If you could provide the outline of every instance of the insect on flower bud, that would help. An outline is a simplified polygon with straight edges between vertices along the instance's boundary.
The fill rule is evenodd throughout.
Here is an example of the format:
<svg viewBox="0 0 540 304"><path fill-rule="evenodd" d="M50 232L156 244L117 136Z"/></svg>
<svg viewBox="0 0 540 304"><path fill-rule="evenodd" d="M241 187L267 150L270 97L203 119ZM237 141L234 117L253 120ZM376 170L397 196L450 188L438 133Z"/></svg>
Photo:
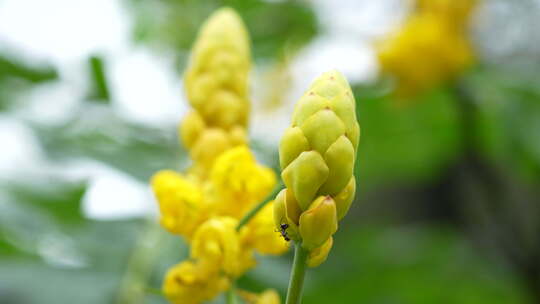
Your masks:
<svg viewBox="0 0 540 304"><path fill-rule="evenodd" d="M300 238L298 227L301 210L300 210L296 201L288 189L283 189L277 196L274 203L274 220L276 229L289 239L297 241L301 239ZM287 226L282 226L285 224Z"/></svg>

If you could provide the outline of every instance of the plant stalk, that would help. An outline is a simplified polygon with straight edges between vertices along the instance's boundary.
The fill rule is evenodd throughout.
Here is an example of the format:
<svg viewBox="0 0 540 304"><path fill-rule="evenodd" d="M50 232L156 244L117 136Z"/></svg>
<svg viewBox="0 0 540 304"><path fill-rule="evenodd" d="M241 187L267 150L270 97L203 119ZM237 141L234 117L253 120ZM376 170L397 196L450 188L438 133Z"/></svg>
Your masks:
<svg viewBox="0 0 540 304"><path fill-rule="evenodd" d="M229 304L237 304L236 293L236 287L234 282L232 282L230 287L226 294L226 303Z"/></svg>
<svg viewBox="0 0 540 304"><path fill-rule="evenodd" d="M279 182L271 193L262 201L252 209L240 220L236 229L238 231L245 225L263 208L271 201L272 201L281 190L283 187L283 183Z"/></svg>
<svg viewBox="0 0 540 304"><path fill-rule="evenodd" d="M295 252L294 259L291 272L289 284L286 301L286 304L300 304L302 295L303 286L306 270L306 266L307 258L309 253L306 249L302 248L301 243L296 242L295 247Z"/></svg>

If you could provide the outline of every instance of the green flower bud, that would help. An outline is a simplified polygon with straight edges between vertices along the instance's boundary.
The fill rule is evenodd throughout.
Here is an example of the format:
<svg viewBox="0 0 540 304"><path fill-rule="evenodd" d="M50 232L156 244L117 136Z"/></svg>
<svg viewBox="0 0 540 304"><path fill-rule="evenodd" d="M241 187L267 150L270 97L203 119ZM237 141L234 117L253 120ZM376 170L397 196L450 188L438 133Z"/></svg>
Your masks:
<svg viewBox="0 0 540 304"><path fill-rule="evenodd" d="M302 240L302 246L308 250L312 250L324 244L331 235L334 234L337 229L337 223L336 206L334 200L329 196L322 196L317 198L305 212L300 216L299 229Z"/></svg>
<svg viewBox="0 0 540 304"><path fill-rule="evenodd" d="M280 164L282 168L282 177L287 188L291 190L293 195L297 200L301 210L305 210L317 196L324 195L337 196L348 185L352 177L359 137L359 127L356 119L355 102L348 83L338 71L331 71L320 76L312 85L296 105L292 120L292 126L286 130L280 144ZM339 210L348 210L348 207Z"/></svg>
<svg viewBox="0 0 540 304"><path fill-rule="evenodd" d="M284 133L279 146L281 174L286 187L276 198L276 225L279 229L281 223L287 223L294 240L302 241L302 246L311 252L307 264L314 267L325 261L332 246L332 235L336 232L338 221L346 215L354 198L356 185L353 171L359 139L360 129L356 119L355 102L350 88L344 77L338 71L331 71L317 78L310 88L296 104L292 119L292 124Z"/></svg>

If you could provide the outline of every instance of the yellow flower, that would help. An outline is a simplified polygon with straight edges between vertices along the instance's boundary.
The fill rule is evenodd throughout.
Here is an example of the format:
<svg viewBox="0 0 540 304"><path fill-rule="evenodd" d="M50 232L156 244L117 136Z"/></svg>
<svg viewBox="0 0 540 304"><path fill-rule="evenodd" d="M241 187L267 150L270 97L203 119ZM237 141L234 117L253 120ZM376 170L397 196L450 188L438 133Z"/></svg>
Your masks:
<svg viewBox="0 0 540 304"><path fill-rule="evenodd" d="M191 245L191 258L196 259L201 265L205 273L218 273L221 271L229 275L234 276L238 275L240 266L238 259L240 252L240 244L238 235L236 231L236 227L238 223L236 219L229 217L213 217L199 226L194 235Z"/></svg>
<svg viewBox="0 0 540 304"><path fill-rule="evenodd" d="M280 299L279 295L276 290L272 289L268 289L270 290L265 290L259 297L259 298L256 303L257 304L280 304Z"/></svg>
<svg viewBox="0 0 540 304"><path fill-rule="evenodd" d="M210 174L210 180L213 186L214 196L220 214L232 216L238 218L242 217L252 206L263 199L269 194L276 183L276 177L272 170L257 163L253 155L246 146L239 146L225 152L218 157Z"/></svg>
<svg viewBox="0 0 540 304"><path fill-rule="evenodd" d="M241 232L241 241L244 245L244 246L253 248L262 254L277 255L281 254L288 250L288 244L275 229L273 218L273 202L266 205L263 209L259 211L255 217L251 219L247 225L242 228Z"/></svg>
<svg viewBox="0 0 540 304"><path fill-rule="evenodd" d="M211 300L216 297L219 293L228 289L229 285L229 281L225 276L218 274L212 276L208 276L204 273L200 271L200 267L196 263L189 261L184 261L172 267L166 274L162 289L165 295L170 302L176 304L197 304Z"/></svg>
<svg viewBox="0 0 540 304"><path fill-rule="evenodd" d="M426 0L419 3L419 11L410 16L403 27L395 34L379 45L378 56L382 71L395 77L397 82L396 94L404 96L414 95L454 78L474 62L473 49L467 36L466 29L467 18L472 7L471 2L467 1L468 7L464 7L465 1L459 0L455 1L445 0ZM459 17L464 20L458 21Z"/></svg>
<svg viewBox="0 0 540 304"><path fill-rule="evenodd" d="M242 298L246 303L251 304L279 304L281 303L279 295L276 290L272 289L268 289L263 292L259 294L254 293L246 291L239 291L239 293Z"/></svg>
<svg viewBox="0 0 540 304"><path fill-rule="evenodd" d="M204 200L201 187L195 182L188 179L180 174L170 170L165 170L157 172L152 178L151 185L159 205L161 217L160 222L162 226L172 233L181 235L189 239L197 226L203 221L208 212L208 207Z"/></svg>
<svg viewBox="0 0 540 304"><path fill-rule="evenodd" d="M238 220L225 216L220 217L214 217L203 223L194 234L191 246L191 258L197 260L204 272L209 274L218 273L224 273L233 278L241 275L246 271L255 265L252 248L247 246L242 242L238 232L235 230L238 224Z"/></svg>
<svg viewBox="0 0 540 304"><path fill-rule="evenodd" d="M417 11L423 13L429 13L436 14L442 18L448 19L446 20L452 23L456 26L465 26L468 21L473 10L478 4L478 0L417 0Z"/></svg>

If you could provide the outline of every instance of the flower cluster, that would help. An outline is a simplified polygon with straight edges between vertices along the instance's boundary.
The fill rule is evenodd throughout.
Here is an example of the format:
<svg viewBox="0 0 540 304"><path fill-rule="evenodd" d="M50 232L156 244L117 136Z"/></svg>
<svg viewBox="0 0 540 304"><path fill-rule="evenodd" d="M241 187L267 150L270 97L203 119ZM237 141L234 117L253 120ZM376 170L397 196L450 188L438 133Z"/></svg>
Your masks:
<svg viewBox="0 0 540 304"><path fill-rule="evenodd" d="M473 63L474 59L472 47L467 34L469 17L477 1L471 0L418 0L416 8L401 29L380 45L378 55L382 71L395 77L397 81L397 94L404 96L414 95L444 82L452 79Z"/></svg>
<svg viewBox="0 0 540 304"><path fill-rule="evenodd" d="M285 230L288 237L300 243L302 247L310 252L307 264L313 267L317 266L325 260L332 246L332 236L338 228L338 223L347 213L354 198L356 185L353 170L360 133L360 129L356 119L355 101L348 83L339 72L333 71L324 74L317 79L295 106L291 125L285 132L282 138L279 150L282 175L286 188L277 195L274 206L274 217L276 228Z"/></svg>
<svg viewBox="0 0 540 304"><path fill-rule="evenodd" d="M185 78L186 93L193 109L180 124L179 131L182 142L189 151L193 164L185 174L168 170L160 171L153 176L151 184L159 204L162 226L170 232L181 236L190 244L190 258L170 268L164 280L163 292L172 303L199 303L212 299L230 287L232 282L256 264L254 253L278 255L288 250L287 243L274 230L272 203L267 205L245 225L239 228L239 220L270 193L276 184L276 176L272 170L258 163L247 146L246 131L249 109L247 94L250 56L247 32L239 16L232 9L224 8L213 14L203 26L193 49L191 60ZM251 294L256 303L278 304L279 298L276 293L269 291L260 295Z"/></svg>

